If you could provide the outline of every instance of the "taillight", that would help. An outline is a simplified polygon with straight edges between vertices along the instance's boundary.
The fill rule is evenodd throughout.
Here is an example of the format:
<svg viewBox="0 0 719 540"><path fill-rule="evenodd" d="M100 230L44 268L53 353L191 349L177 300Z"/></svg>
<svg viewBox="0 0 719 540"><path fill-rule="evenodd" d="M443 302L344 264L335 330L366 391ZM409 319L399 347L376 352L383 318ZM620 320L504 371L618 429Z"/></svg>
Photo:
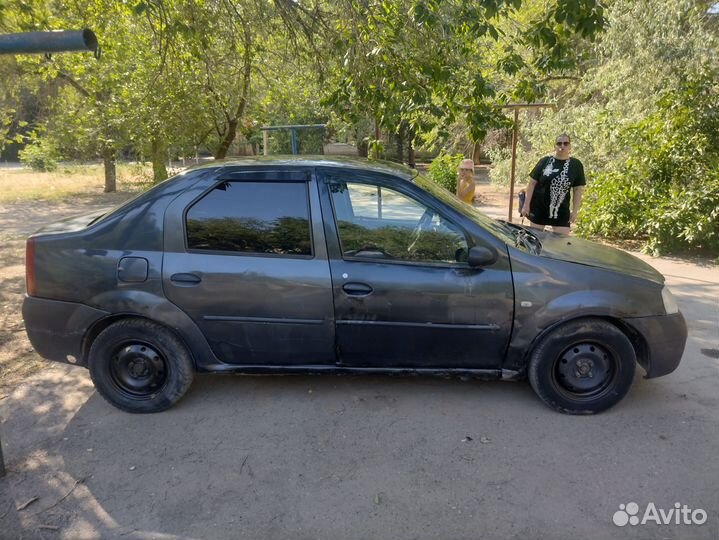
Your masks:
<svg viewBox="0 0 719 540"><path fill-rule="evenodd" d="M26 291L29 296L36 296L35 254L35 238L28 238L26 245Z"/></svg>

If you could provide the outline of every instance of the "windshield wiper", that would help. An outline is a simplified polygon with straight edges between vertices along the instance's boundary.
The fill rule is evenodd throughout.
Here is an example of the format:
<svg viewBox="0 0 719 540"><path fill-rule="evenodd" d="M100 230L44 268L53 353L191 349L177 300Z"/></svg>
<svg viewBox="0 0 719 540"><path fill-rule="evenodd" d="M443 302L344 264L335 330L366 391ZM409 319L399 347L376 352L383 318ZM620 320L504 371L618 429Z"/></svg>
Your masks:
<svg viewBox="0 0 719 540"><path fill-rule="evenodd" d="M517 228L513 231L515 238L515 246L523 246L534 254L540 254L542 246L538 237L526 229L522 227L512 224L512 226Z"/></svg>
<svg viewBox="0 0 719 540"><path fill-rule="evenodd" d="M499 219L496 221L509 230L515 238L515 246L523 246L527 249L534 252L535 254L539 254L542 248L542 244L538 236L529 229L520 225L506 221L506 220Z"/></svg>

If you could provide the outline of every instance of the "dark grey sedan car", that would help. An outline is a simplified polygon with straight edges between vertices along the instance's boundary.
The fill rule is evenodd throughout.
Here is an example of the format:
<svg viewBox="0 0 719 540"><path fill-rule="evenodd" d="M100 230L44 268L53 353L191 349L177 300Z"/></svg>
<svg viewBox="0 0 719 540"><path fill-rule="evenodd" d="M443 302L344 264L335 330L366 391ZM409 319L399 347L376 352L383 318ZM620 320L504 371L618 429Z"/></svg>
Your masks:
<svg viewBox="0 0 719 540"><path fill-rule="evenodd" d="M408 168L355 160L331 160L318 158L219 162L184 172L108 213L71 219L50 226L27 240L27 295L22 308L28 335L37 352L46 358L87 367L99 392L114 405L128 412L156 412L170 407L188 390L195 372L274 373L413 373L501 379L527 378L537 394L548 406L566 413L597 413L614 405L628 392L638 362L650 379L673 372L682 357L687 335L685 322L661 275L648 265L625 252L572 237L537 232L487 218Z"/></svg>

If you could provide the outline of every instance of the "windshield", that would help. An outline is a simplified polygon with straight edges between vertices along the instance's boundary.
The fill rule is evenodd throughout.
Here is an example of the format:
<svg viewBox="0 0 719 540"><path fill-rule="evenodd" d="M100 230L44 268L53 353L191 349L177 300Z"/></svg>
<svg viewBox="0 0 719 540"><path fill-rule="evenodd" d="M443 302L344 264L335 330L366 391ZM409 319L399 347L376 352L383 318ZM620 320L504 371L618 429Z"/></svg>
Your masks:
<svg viewBox="0 0 719 540"><path fill-rule="evenodd" d="M507 243L515 244L515 235L512 228L503 223L493 219L478 211L469 205L464 203L459 200L446 190L436 184L421 174L413 180L416 184L459 212L478 224L503 241Z"/></svg>
<svg viewBox="0 0 719 540"><path fill-rule="evenodd" d="M537 236L527 229L518 225L493 219L480 212L469 205L462 202L446 190L434 183L424 175L420 174L414 180L417 185L429 192L443 202L470 219L504 242L519 247L523 247L533 253L538 254L541 250L541 243Z"/></svg>

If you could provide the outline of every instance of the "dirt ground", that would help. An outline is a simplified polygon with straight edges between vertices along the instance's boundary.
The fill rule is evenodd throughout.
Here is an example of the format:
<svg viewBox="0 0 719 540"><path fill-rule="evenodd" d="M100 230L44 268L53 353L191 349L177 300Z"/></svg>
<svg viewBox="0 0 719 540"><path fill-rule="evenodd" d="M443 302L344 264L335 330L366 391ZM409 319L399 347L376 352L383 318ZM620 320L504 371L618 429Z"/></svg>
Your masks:
<svg viewBox="0 0 719 540"><path fill-rule="evenodd" d="M2 309L0 313L0 400L28 376L46 367L48 363L37 355L31 347L24 330L21 308L25 287L25 269L24 265L25 241L28 236L45 225L69 216L86 213L99 209L116 206L133 195L132 192L103 193L98 189L96 193L88 193L61 200L23 200L0 204L0 305Z"/></svg>

